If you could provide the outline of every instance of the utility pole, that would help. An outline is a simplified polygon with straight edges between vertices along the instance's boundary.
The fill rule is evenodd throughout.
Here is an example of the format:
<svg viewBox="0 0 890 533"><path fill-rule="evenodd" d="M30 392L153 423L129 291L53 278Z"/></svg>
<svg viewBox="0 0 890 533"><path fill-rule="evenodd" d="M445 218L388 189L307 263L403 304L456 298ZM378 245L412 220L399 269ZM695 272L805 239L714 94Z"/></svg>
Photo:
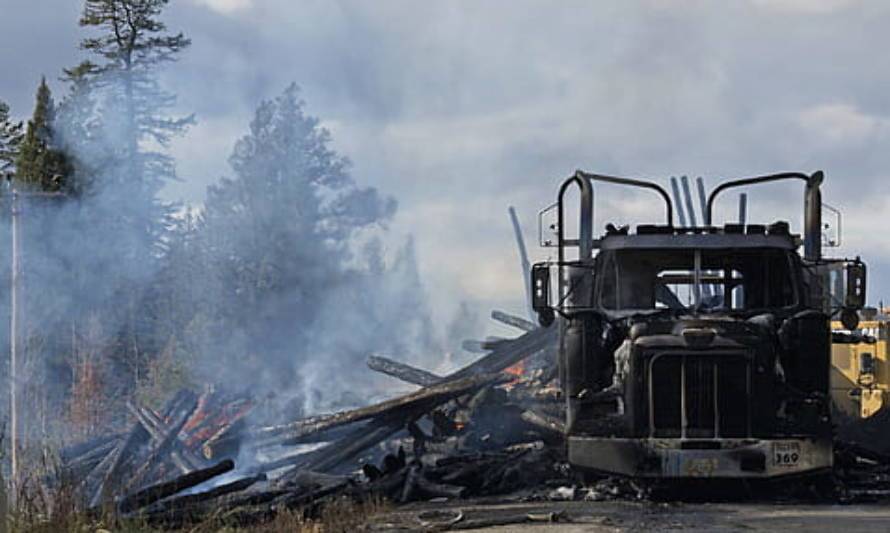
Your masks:
<svg viewBox="0 0 890 533"><path fill-rule="evenodd" d="M17 485L19 481L19 449L20 445L19 438L21 433L18 407L21 360L20 355L21 304L23 300L21 294L21 242L22 206L21 197L57 197L65 195L59 192L18 192L12 174L6 174L7 186L10 190L11 204L12 257L11 280L10 341L10 405L11 481L13 489L10 494L15 494Z"/></svg>
<svg viewBox="0 0 890 533"><path fill-rule="evenodd" d="M19 217L18 192L12 182L11 175L6 178L11 188L12 257L11 288L10 348L10 386L11 464L11 480L13 484L12 494L16 492L16 485L19 479L18 474L18 449L19 445L18 410L18 372L19 350L18 337L19 327L18 312L20 271L19 264Z"/></svg>

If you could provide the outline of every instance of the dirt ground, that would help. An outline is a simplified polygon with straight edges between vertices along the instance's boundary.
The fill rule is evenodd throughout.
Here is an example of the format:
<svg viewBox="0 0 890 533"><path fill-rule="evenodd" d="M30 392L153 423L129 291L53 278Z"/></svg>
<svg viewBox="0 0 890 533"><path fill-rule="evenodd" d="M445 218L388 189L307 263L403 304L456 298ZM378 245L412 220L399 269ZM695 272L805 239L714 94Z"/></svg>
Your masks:
<svg viewBox="0 0 890 533"><path fill-rule="evenodd" d="M716 532L755 531L841 531L845 533L890 531L890 505L835 505L744 503L665 503L643 502L486 503L466 501L467 502L429 503L405 506L375 518L371 525L373 531L458 530L496 532L519 531L523 533L552 533L699 530Z"/></svg>

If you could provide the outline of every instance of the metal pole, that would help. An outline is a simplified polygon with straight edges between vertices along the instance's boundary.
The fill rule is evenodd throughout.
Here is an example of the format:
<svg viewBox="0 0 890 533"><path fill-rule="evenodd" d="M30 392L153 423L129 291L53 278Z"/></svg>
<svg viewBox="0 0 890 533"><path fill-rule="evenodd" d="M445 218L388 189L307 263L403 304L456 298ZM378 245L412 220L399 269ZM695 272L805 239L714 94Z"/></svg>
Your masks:
<svg viewBox="0 0 890 533"><path fill-rule="evenodd" d="M688 177L684 175L680 179L682 188L686 203L690 226L695 227L697 226L696 214L689 184Z"/></svg>
<svg viewBox="0 0 890 533"><path fill-rule="evenodd" d="M16 492L15 488L18 481L18 439L19 435L18 418L18 309L20 273L19 262L19 202L17 189L13 185L12 192L11 214L12 232L11 311L10 334L10 413L11 435L11 468L12 494Z"/></svg>
<svg viewBox="0 0 890 533"><path fill-rule="evenodd" d="M513 227L521 264L522 276L526 298L526 306L528 315L532 320L536 320L536 314L532 307L531 284L530 273L531 275L531 268L526 246L517 213L513 206L509 206L508 210Z"/></svg>
<svg viewBox="0 0 890 533"><path fill-rule="evenodd" d="M685 212L683 205L682 197L681 197L678 184L676 177L671 177L670 179L674 200L677 206L678 217L681 227L687 227Z"/></svg>
<svg viewBox="0 0 890 533"><path fill-rule="evenodd" d="M704 226L709 226L711 222L706 219L707 215L707 204L705 186L704 181L702 177L698 177L696 180L697 189L699 197L700 207Z"/></svg>

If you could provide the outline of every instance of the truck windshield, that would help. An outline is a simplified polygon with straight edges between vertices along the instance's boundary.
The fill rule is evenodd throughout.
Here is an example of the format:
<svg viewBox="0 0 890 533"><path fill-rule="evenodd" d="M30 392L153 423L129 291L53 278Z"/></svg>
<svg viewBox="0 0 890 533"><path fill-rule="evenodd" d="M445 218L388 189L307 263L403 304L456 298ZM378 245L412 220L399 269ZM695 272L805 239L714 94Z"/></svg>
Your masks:
<svg viewBox="0 0 890 533"><path fill-rule="evenodd" d="M625 249L603 251L598 258L597 301L601 307L612 310L689 309L749 311L790 307L798 304L798 292L790 252L776 249L725 250L663 249Z"/></svg>

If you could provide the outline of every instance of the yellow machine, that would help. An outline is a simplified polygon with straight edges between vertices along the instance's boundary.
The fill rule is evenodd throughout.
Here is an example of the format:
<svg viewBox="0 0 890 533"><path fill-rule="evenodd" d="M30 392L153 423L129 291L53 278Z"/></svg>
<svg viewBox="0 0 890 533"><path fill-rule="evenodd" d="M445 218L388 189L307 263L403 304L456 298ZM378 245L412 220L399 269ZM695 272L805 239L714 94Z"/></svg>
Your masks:
<svg viewBox="0 0 890 533"><path fill-rule="evenodd" d="M838 322L832 323L833 336L831 377L830 384L833 404L837 413L849 417L847 422L869 419L890 403L890 353L888 353L888 337L890 337L890 310L885 309L881 313L875 310L863 312L861 321L856 331L848 331Z"/></svg>

